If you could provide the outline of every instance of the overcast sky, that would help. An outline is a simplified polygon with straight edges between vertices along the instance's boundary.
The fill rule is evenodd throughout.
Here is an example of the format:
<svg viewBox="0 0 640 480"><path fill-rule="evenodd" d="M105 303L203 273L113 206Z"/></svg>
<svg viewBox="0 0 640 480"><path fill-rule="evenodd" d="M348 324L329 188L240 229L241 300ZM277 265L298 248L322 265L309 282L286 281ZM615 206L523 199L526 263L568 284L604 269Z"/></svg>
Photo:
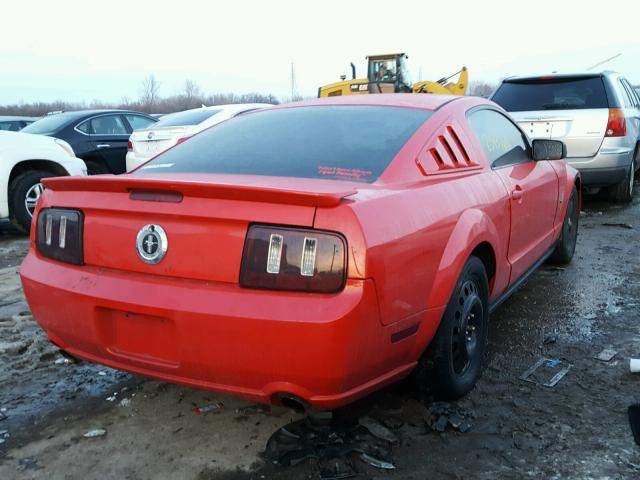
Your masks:
<svg viewBox="0 0 640 480"><path fill-rule="evenodd" d="M126 96L131 100L139 98L141 79L152 72L161 83L160 95L171 95L181 90L186 78L194 79L206 92L272 93L282 98L291 94L291 66L294 62L298 94L314 97L319 85L337 81L341 74L349 74L349 61L355 62L360 77L365 73L365 55L406 51L415 81L421 69L423 79L435 80L467 65L471 80L495 81L504 76L527 73L582 70L618 53L623 54L604 66L625 73L632 83L640 84L640 0L595 3L576 0L538 0L531 2L490 0L425 1L257 1L171 1L112 0L100 2L63 0L47 1L20 0L3 5L0 51L0 103L56 100L117 101Z"/></svg>

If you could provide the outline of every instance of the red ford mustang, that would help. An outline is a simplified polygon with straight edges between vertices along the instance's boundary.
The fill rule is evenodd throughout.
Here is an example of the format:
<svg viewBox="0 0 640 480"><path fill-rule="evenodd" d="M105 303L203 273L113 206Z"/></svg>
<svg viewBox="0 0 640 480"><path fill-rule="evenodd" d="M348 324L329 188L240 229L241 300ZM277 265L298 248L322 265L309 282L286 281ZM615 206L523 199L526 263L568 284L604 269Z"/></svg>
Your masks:
<svg viewBox="0 0 640 480"><path fill-rule="evenodd" d="M531 145L516 124L496 104L479 98L399 94L340 97L292 104L246 114L216 126L163 153L133 173L119 176L48 179L33 222L30 251L20 270L29 306L53 343L74 356L143 375L237 395L261 402L295 401L321 408L335 408L416 371L419 381L433 385L442 397L457 398L472 389L480 374L486 347L489 314L543 261L570 262L576 243L581 181L576 171L563 162L564 144L550 140L537 140Z"/></svg>

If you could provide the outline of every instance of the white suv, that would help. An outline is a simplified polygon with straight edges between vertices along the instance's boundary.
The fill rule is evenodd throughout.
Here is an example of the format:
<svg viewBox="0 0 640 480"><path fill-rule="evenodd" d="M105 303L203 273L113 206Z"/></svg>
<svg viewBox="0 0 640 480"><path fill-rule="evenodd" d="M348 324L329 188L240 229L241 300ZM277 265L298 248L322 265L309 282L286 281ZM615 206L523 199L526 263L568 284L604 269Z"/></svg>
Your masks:
<svg viewBox="0 0 640 480"><path fill-rule="evenodd" d="M531 139L548 138L564 141L567 149L566 162L580 171L583 184L593 190L606 187L613 201L630 202L633 196L634 174L640 167L640 99L634 89L624 77L616 72L606 71L574 74L556 74L528 77L506 78L490 98L507 110Z"/></svg>
<svg viewBox="0 0 640 480"><path fill-rule="evenodd" d="M16 227L25 232L29 232L32 216L37 202L43 190L41 178L70 175L83 176L87 174L85 162L76 157L68 143L52 137L14 132L0 131L0 220L9 218Z"/></svg>

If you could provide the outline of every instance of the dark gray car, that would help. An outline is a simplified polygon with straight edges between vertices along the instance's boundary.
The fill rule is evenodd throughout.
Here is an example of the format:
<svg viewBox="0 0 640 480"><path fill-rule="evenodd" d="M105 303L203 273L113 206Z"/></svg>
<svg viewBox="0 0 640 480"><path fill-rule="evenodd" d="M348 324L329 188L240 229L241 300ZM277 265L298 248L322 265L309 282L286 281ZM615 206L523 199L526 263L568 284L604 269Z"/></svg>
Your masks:
<svg viewBox="0 0 640 480"><path fill-rule="evenodd" d="M125 160L129 137L134 130L147 127L156 122L156 118L143 113L123 110L84 110L52 114L47 116L22 129L24 133L47 135L61 139L70 144L77 157L84 160L90 175L96 174L111 173L115 174L124 173L126 169Z"/></svg>

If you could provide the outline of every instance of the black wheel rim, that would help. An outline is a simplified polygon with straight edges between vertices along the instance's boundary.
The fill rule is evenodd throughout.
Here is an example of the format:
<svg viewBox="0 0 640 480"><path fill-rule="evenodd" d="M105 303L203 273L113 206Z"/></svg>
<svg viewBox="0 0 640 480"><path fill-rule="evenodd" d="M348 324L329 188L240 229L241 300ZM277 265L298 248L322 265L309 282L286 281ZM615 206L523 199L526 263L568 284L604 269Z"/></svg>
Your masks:
<svg viewBox="0 0 640 480"><path fill-rule="evenodd" d="M474 282L469 280L465 282L459 292L454 315L454 326L452 331L451 342L452 363L454 374L461 375L465 374L477 356L481 347L480 343L484 326L484 310L482 301L477 286Z"/></svg>
<svg viewBox="0 0 640 480"><path fill-rule="evenodd" d="M572 252L575 247L577 238L578 222L578 214L576 200L574 194L570 198L569 203L567 207L567 212L565 226L565 231L564 233L567 240L567 245Z"/></svg>

